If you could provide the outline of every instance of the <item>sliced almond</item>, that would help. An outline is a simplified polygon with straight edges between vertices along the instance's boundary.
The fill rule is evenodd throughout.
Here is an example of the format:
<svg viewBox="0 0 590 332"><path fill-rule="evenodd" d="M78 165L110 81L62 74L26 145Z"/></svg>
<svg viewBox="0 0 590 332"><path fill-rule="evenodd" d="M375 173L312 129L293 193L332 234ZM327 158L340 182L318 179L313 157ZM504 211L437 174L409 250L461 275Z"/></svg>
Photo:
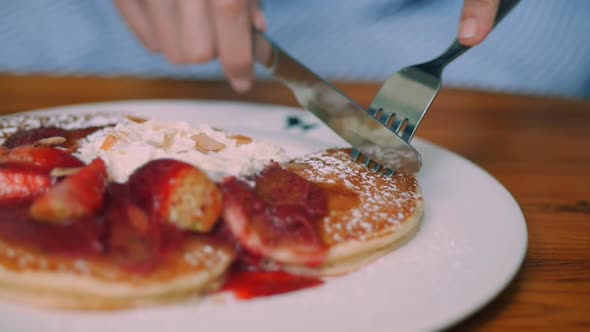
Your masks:
<svg viewBox="0 0 590 332"><path fill-rule="evenodd" d="M228 138L235 140L238 145L243 145L251 143L253 140L253 139L247 136L239 134L235 135L228 136L230 137Z"/></svg>
<svg viewBox="0 0 590 332"><path fill-rule="evenodd" d="M122 130L117 130L116 134L112 134L117 140L117 142L121 141L122 142L130 142L132 139L129 137L131 136L129 132Z"/></svg>
<svg viewBox="0 0 590 332"><path fill-rule="evenodd" d="M204 149L197 144L195 144L195 149L200 152L206 155L207 153L208 155L208 150Z"/></svg>
<svg viewBox="0 0 590 332"><path fill-rule="evenodd" d="M59 136L54 136L56 137L52 137L41 139L33 144L36 146L54 146L59 145L65 142L66 138Z"/></svg>
<svg viewBox="0 0 590 332"><path fill-rule="evenodd" d="M127 119L133 122L141 124L147 122L148 120L144 118L136 116L132 116L130 115L125 117L127 118Z"/></svg>
<svg viewBox="0 0 590 332"><path fill-rule="evenodd" d="M215 140L204 133L199 133L192 136L191 137L196 143L198 147L208 151L219 151L225 148L225 144L222 143Z"/></svg>
<svg viewBox="0 0 590 332"><path fill-rule="evenodd" d="M111 134L108 134L103 142L103 143L100 148L101 150L110 151L116 144L118 140L117 141L117 137Z"/></svg>
<svg viewBox="0 0 590 332"><path fill-rule="evenodd" d="M174 141L175 133L165 133L164 136L164 141L160 147L163 149L167 149L171 147L173 145Z"/></svg>
<svg viewBox="0 0 590 332"><path fill-rule="evenodd" d="M52 169L50 173L50 176L55 177L62 177L71 175L76 173L81 169L80 167L70 168L64 168L59 167Z"/></svg>

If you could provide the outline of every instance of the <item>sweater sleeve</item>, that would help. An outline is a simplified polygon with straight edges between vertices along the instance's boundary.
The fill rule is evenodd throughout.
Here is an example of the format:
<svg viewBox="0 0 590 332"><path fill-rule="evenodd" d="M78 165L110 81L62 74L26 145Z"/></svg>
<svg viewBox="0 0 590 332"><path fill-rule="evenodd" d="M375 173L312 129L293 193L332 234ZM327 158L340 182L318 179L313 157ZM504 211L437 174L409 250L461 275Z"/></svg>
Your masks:
<svg viewBox="0 0 590 332"><path fill-rule="evenodd" d="M292 1L266 0L265 13L269 22L269 33L274 40L315 71L331 80L366 81L382 81L402 67L431 59L445 50L455 37L462 1L452 0L377 0L365 1L351 0L327 1L305 0ZM28 73L122 75L192 78L222 78L222 72L218 62L178 67L170 64L161 56L147 52L133 36L110 1L48 0L21 0L5 2L0 8L0 72ZM470 50L448 66L443 75L444 85L523 93L590 98L590 18L590 0L523 0L491 34L484 43ZM267 77L264 72L258 72L259 77Z"/></svg>

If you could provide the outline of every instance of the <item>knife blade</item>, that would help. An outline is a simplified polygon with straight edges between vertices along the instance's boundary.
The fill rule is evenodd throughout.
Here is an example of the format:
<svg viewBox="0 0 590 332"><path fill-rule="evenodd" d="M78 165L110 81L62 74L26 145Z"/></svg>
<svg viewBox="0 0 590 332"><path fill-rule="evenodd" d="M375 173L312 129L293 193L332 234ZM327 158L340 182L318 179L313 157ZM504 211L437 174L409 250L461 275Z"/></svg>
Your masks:
<svg viewBox="0 0 590 332"><path fill-rule="evenodd" d="M332 130L364 155L384 167L389 168L390 172L415 173L420 170L422 163L420 155L414 148L372 115L365 109L318 75L314 73L291 56L264 34L258 31L254 31L254 55L257 62L264 66L275 77L290 89L301 106L312 113ZM369 165L369 159L365 159L365 165Z"/></svg>

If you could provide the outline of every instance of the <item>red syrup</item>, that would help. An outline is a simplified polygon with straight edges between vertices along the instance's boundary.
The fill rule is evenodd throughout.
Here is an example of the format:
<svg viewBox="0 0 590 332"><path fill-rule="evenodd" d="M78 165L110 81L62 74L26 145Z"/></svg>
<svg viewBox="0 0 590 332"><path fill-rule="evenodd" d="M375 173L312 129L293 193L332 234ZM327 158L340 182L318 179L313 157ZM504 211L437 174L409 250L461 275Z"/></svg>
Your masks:
<svg viewBox="0 0 590 332"><path fill-rule="evenodd" d="M264 257L258 256L248 252L243 248L233 236L229 230L227 224L221 221L209 236L214 240L220 243L233 246L237 253L237 260L228 271L225 282L218 292L227 292L232 293L238 300L246 300L277 295L315 287L322 285L325 282L319 278L294 275L283 271L262 271L269 262Z"/></svg>
<svg viewBox="0 0 590 332"><path fill-rule="evenodd" d="M264 297L287 293L309 288L316 287L324 283L322 279L311 277L294 275L281 271L252 271L238 267L234 267L229 271L227 279L220 291L225 291L233 293L236 298L242 300Z"/></svg>
<svg viewBox="0 0 590 332"><path fill-rule="evenodd" d="M190 234L152 219L147 228L138 225L136 209L129 210L135 199L130 197L125 184L111 183L107 190L104 208L95 216L81 220L74 220L66 225L55 225L36 222L29 217L30 201L24 201L14 204L0 206L0 240L44 254L111 262L134 274L148 274L168 257L182 253L181 248L188 239L202 237L225 244L232 244L240 254L238 260L227 273L227 278L220 291L231 292L240 300L271 296L319 286L325 282L319 278L293 275L282 271L261 271L255 262L247 262L247 255L228 231L224 221L220 221L216 231L200 235ZM326 213L323 193L306 182L293 177L290 172L276 168L270 168L257 190L263 200L275 202L280 197L280 205L299 208L298 214L291 209L276 209L269 215L265 215L261 223L267 226L271 219L297 219L296 225L289 224L290 229L271 229L270 234L275 235L288 242L294 241L317 245L318 240L312 220L321 217ZM8 140L3 146L11 148L33 143L42 138L58 136L81 138L101 128L94 127L80 130L66 130L58 128L42 128L25 131ZM290 218L303 213L306 218Z"/></svg>
<svg viewBox="0 0 590 332"><path fill-rule="evenodd" d="M24 203L22 204L0 207L0 239L9 243L23 246L31 249L35 249L43 253L55 254L63 256L82 258L90 258L101 254L104 248L101 239L104 229L102 218L98 216L63 226L40 223L30 219L29 214L30 203Z"/></svg>

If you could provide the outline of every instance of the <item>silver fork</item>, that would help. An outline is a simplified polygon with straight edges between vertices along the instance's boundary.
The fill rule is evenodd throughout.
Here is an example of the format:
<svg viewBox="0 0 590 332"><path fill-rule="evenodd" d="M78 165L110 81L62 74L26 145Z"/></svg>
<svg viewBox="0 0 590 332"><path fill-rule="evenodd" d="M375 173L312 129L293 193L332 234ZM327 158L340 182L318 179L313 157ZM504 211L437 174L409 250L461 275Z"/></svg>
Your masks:
<svg viewBox="0 0 590 332"><path fill-rule="evenodd" d="M440 56L430 61L401 69L386 80L369 108L369 114L379 121L400 137L407 143L411 141L420 123L440 89L441 85L441 75L443 70L449 63L469 49L470 48L461 44L456 38L449 48ZM521 0L500 0L499 6L494 25L497 25ZM353 159L357 160L362 157L360 151L354 149L352 155Z"/></svg>

